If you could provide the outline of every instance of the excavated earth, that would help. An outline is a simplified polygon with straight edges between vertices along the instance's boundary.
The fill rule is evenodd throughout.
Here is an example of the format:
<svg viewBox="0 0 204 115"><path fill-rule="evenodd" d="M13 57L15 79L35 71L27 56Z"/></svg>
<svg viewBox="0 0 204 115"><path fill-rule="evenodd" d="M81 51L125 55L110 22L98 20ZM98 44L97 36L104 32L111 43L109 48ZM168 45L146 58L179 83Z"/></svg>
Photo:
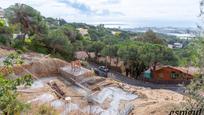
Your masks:
<svg viewBox="0 0 204 115"><path fill-rule="evenodd" d="M109 78L104 78L99 76L95 76L92 71L84 68L81 68L75 71L71 70L70 63L59 59L49 57L45 55L34 53L26 53L22 55L22 57L25 63L22 65L14 66L13 70L16 76L20 76L26 74L32 74L33 76L34 82L31 87L27 87L19 86L18 90L19 94L18 98L23 101L31 105L31 110L25 113L29 115L35 115L39 108L41 104L46 104L53 107L59 115L126 115L165 115L169 114L169 112L182 103L185 102L186 97L178 93L168 90L160 89L156 89L146 88L134 86L119 82ZM63 97L60 97L57 92L50 87L49 83L55 83L64 94ZM3 73L8 74L7 70L4 70Z"/></svg>

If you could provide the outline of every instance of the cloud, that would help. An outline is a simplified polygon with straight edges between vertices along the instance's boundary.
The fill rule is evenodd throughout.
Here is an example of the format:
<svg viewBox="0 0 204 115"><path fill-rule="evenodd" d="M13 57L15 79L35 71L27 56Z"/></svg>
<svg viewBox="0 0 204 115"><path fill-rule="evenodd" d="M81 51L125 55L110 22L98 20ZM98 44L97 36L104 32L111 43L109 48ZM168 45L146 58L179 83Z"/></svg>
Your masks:
<svg viewBox="0 0 204 115"><path fill-rule="evenodd" d="M108 9L93 9L91 8L91 4L88 4L88 5L82 2L78 1L61 0L60 0L59 1L59 2L64 3L70 7L75 8L75 9L80 11L82 13L86 15L90 15L94 16L94 15L98 16L102 16L115 15L124 15L120 12L113 12ZM117 0L108 0L105 2L112 3L117 3L115 2L119 0Z"/></svg>
<svg viewBox="0 0 204 115"><path fill-rule="evenodd" d="M124 14L120 12L111 12L111 11L107 9L103 9L103 10L96 11L95 14L101 16L111 16L109 15L116 16L121 16L119 15L123 16Z"/></svg>
<svg viewBox="0 0 204 115"><path fill-rule="evenodd" d="M151 26L153 25L168 26L172 24L173 26L192 25L197 25L195 24L198 20L199 10L199 0L0 0L0 7L6 8L15 3L23 3L31 6L38 10L45 16L50 17L61 18L65 18L69 22L82 22L92 24L97 24L101 23L110 24L121 24L135 26Z"/></svg>
<svg viewBox="0 0 204 115"><path fill-rule="evenodd" d="M59 2L64 3L69 6L74 8L78 10L82 13L91 14L93 12L90 7L82 3L75 1L72 2L68 0L59 0Z"/></svg>
<svg viewBox="0 0 204 115"><path fill-rule="evenodd" d="M108 0L103 3L110 4L117 4L121 2L121 0Z"/></svg>

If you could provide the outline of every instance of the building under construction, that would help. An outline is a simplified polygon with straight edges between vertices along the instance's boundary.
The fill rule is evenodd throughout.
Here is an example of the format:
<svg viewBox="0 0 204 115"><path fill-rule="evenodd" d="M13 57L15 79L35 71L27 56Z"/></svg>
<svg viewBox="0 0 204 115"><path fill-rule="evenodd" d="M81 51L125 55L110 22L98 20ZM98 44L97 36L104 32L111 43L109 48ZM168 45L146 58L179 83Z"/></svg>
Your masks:
<svg viewBox="0 0 204 115"><path fill-rule="evenodd" d="M167 109L156 109L159 108L165 108L169 103L174 104L178 104L183 102L183 96L172 91L164 90L153 90L140 87L132 86L119 82L109 78L105 78L95 75L92 71L80 66L80 64L69 63L65 61L40 54L34 53L27 53L20 55L25 62L21 66L17 65L12 68L14 72L16 77L26 74L30 74L33 76L34 82L31 87L27 87L19 86L17 91L20 93L19 98L27 103L31 104L32 109L24 114L34 115L39 108L41 104L46 104L54 108L59 114L64 115L125 115L138 113L144 115L148 115L154 111L161 113L165 113ZM2 71L5 75L8 73L6 69ZM6 56L1 56L2 61Z"/></svg>

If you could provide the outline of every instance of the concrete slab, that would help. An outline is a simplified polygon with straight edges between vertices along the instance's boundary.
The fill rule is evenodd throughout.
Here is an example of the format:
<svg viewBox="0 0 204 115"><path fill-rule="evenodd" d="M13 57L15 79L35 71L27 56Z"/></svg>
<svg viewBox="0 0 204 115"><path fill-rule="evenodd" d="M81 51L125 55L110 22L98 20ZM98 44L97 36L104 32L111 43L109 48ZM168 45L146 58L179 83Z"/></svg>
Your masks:
<svg viewBox="0 0 204 115"><path fill-rule="evenodd" d="M71 67L72 66L67 66L60 68L60 73L65 79L78 86L82 88L88 92L92 92L90 90L81 84L80 85L80 81L81 81L86 78L87 78L86 74L91 72L91 71L87 69L82 67L79 69L74 71Z"/></svg>

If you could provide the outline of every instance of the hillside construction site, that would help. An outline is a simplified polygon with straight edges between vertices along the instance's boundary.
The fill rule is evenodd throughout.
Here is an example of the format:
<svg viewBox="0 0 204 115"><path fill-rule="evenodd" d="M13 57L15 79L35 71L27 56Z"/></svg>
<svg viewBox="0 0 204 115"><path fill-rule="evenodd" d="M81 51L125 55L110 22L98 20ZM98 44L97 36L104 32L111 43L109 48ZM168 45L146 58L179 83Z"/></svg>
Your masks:
<svg viewBox="0 0 204 115"><path fill-rule="evenodd" d="M18 98L23 101L31 105L31 110L25 114L31 115L35 115L35 111L41 106L39 105L47 104L54 108L60 115L164 115L169 113L174 107L178 106L185 101L185 96L176 92L168 90L162 89L154 89L135 86L130 85L108 78L97 76L90 70L83 67L75 67L70 63L60 59L50 57L46 55L30 52L31 53L25 53L21 55L24 62L25 63L21 65L17 65L12 68L16 77L19 77L26 74L31 74L34 80L33 84L29 87L19 86L18 89L19 94ZM7 53L0 55L0 62L6 57ZM4 74L8 73L5 69Z"/></svg>

